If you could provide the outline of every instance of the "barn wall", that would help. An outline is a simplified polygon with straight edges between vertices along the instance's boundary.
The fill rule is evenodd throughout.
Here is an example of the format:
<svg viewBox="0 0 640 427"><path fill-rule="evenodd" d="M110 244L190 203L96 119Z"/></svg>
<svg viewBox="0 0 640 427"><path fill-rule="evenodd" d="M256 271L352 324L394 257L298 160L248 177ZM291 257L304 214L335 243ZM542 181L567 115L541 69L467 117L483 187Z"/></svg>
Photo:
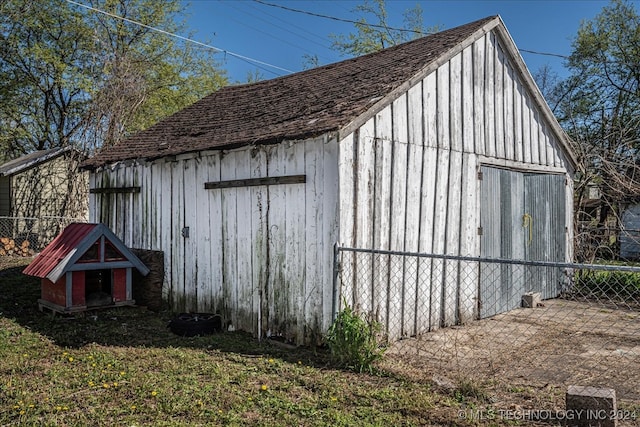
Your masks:
<svg viewBox="0 0 640 427"><path fill-rule="evenodd" d="M285 142L279 145L250 147L229 151L213 151L143 164L120 165L92 173L91 188L111 188L140 187L140 192L92 194L90 198L92 221L104 222L130 247L165 251L165 271L164 297L175 311L196 311L219 312L237 328L260 334L283 335L290 339L300 341L328 328L332 311L333 245L337 238L337 142L323 137L299 142ZM231 180L305 174L307 183L216 189L204 189L204 183ZM188 237L183 237L183 230L188 226Z"/></svg>
<svg viewBox="0 0 640 427"><path fill-rule="evenodd" d="M559 149L560 144L496 36L489 33L462 50L384 108L353 132L340 139L339 145L340 201L340 243L348 247L469 256L479 256L480 242L478 234L480 207L479 199L480 185L478 174L481 164L489 164L498 167L544 173L566 174L567 161ZM419 260L416 269L389 274L388 260L372 260L371 268L359 272L353 288L342 288L348 303L378 314L392 338L414 334L468 320L477 317L477 266L451 265L452 261ZM428 277L438 275L426 288L421 289L415 276ZM566 203L570 212L572 203L569 192ZM346 254L346 263L354 256Z"/></svg>

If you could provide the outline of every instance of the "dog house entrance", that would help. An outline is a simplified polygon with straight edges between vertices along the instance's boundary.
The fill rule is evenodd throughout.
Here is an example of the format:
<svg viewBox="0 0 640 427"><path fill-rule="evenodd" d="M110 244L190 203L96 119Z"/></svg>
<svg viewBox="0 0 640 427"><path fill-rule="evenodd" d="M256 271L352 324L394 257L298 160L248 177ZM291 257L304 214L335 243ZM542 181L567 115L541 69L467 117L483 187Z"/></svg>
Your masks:
<svg viewBox="0 0 640 427"><path fill-rule="evenodd" d="M85 272L85 299L87 307L95 307L109 305L113 304L112 270L108 269L103 269L99 270L90 270Z"/></svg>

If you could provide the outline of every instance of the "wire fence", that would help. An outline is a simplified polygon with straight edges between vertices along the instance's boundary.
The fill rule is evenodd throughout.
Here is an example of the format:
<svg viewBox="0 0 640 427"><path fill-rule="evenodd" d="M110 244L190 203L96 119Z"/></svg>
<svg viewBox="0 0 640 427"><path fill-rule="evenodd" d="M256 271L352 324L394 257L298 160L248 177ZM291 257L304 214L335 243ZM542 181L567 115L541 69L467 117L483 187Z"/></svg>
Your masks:
<svg viewBox="0 0 640 427"><path fill-rule="evenodd" d="M459 387L461 383L482 384L495 392L494 398L506 408L514 405L553 406L561 401L568 386L573 385L613 388L620 399L625 399L640 408L640 268L620 265L591 265L491 259L342 248L336 248L337 307L349 305L382 325L380 339L388 344L385 360L386 367L405 375L418 376L443 387Z"/></svg>
<svg viewBox="0 0 640 427"><path fill-rule="evenodd" d="M62 217L49 216L38 218L12 217L0 217L0 256L31 256L41 250L48 244L69 224L73 222L86 222L85 219Z"/></svg>

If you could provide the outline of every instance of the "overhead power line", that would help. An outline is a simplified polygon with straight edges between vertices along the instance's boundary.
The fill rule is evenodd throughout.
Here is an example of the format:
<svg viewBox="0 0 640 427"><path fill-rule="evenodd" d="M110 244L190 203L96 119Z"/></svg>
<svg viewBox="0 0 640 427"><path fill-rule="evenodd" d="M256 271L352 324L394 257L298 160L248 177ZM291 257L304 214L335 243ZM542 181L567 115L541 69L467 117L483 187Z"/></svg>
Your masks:
<svg viewBox="0 0 640 427"><path fill-rule="evenodd" d="M356 21L317 13L299 9L292 8L277 4L267 2L263 0L253 0L254 2L268 6L278 8L289 11L331 20L348 23L362 25L369 27L403 32L407 32L424 35L430 34L419 30L398 28L390 27L382 25L366 23L360 21ZM532 54L557 57L565 59L568 59L568 56L552 53L541 52L523 49L519 49L519 51Z"/></svg>
<svg viewBox="0 0 640 427"><path fill-rule="evenodd" d="M102 10L71 0L65 0L69 3L99 13L136 25L146 28L153 31L191 43L226 54L233 57L255 65L258 64L280 70L287 73L293 73L293 71L249 57L242 55L220 48L169 32L149 25Z"/></svg>
<svg viewBox="0 0 640 427"><path fill-rule="evenodd" d="M312 12L288 7L276 4L271 3L261 0L253 0L253 1L270 7L274 7L293 12L300 13L308 15L336 21L348 23L368 26L369 27L395 31L407 32L426 35L429 34L421 31L412 29L396 28L383 25L365 23L358 21L351 20Z"/></svg>

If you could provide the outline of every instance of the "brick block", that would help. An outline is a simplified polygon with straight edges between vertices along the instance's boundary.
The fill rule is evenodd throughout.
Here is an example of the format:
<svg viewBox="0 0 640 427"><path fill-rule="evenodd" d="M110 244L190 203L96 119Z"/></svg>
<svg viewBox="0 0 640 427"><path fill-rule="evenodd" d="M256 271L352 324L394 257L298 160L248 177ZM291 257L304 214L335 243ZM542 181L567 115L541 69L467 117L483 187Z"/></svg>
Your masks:
<svg viewBox="0 0 640 427"><path fill-rule="evenodd" d="M525 294L522 297L522 307L527 308L534 308L538 306L541 302L541 294L539 293L530 292Z"/></svg>
<svg viewBox="0 0 640 427"><path fill-rule="evenodd" d="M568 416L567 424L576 427L616 427L617 423L617 407L615 390L607 388L600 388L585 386L577 386L573 385L568 388L566 395L566 411Z"/></svg>

